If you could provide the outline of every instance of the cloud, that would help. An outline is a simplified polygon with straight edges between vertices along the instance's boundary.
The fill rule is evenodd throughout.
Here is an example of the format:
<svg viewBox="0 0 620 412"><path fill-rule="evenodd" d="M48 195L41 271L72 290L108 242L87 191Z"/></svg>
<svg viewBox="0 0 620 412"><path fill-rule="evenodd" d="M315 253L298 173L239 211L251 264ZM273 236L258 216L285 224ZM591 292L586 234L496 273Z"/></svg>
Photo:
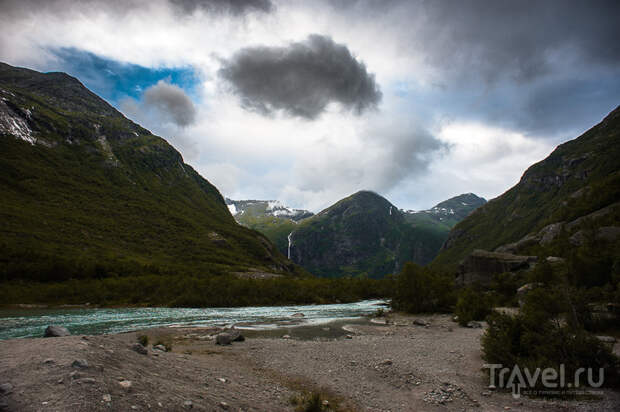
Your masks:
<svg viewBox="0 0 620 412"><path fill-rule="evenodd" d="M148 111L152 110L156 111L165 118L179 126L184 127L191 125L195 121L196 115L196 110L192 101L180 87L168 83L160 79L157 84L145 90L142 103L144 108Z"/></svg>
<svg viewBox="0 0 620 412"><path fill-rule="evenodd" d="M305 41L292 43L286 47L255 47L240 49L230 60L224 60L219 75L229 83L234 93L238 94L244 108L266 115L281 110L289 115L309 119L314 119L324 112L330 103L336 103L359 114L368 109L376 107L382 96L373 74L367 72L365 64L357 60L345 45L335 43L330 37L315 34L309 36Z"/></svg>
<svg viewBox="0 0 620 412"><path fill-rule="evenodd" d="M208 12L219 13L226 13L234 15L241 15L250 12L257 12L270 13L275 9L275 5L269 0L168 0L172 4L185 14L193 14L198 8Z"/></svg>
<svg viewBox="0 0 620 412"><path fill-rule="evenodd" d="M146 89L142 95L141 99L127 98L120 101L119 110L129 118L146 127L156 134L165 138L181 151L185 158L194 159L199 153L196 140L186 130L197 122L197 109L187 94L179 87L160 79L156 84Z"/></svg>

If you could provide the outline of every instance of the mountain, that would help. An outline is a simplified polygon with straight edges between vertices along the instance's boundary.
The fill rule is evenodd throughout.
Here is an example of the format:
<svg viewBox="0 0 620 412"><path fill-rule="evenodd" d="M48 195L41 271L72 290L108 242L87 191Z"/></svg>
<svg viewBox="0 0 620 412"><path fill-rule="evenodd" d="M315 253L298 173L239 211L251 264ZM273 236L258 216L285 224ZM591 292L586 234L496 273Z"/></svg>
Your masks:
<svg viewBox="0 0 620 412"><path fill-rule="evenodd" d="M295 228L299 222L314 215L313 213L306 210L291 208L276 200L237 200L225 199L228 207L231 213L238 223L249 228L259 231L272 241L281 253L288 256L288 236Z"/></svg>
<svg viewBox="0 0 620 412"><path fill-rule="evenodd" d="M560 145L546 158L527 169L518 183L502 195L479 208L454 227L434 264L455 266L477 249L506 253L564 257L576 254L576 250L588 244L590 258L596 254L608 266L618 265L620 230L620 126L620 106L601 122L577 138Z"/></svg>
<svg viewBox="0 0 620 412"><path fill-rule="evenodd" d="M405 220L410 224L417 227L422 226L433 227L438 231L444 232L446 235L455 225L466 217L477 208L485 204L486 200L472 193L456 196L440 203L430 209L421 211L405 211Z"/></svg>
<svg viewBox="0 0 620 412"><path fill-rule="evenodd" d="M264 236L235 222L218 190L182 160L181 155L163 139L127 119L110 105L87 89L76 79L64 73L41 73L0 63L0 256L0 280L25 279L44 281L86 277L100 277L148 274L165 274L205 276L235 272L271 272L286 274L298 271Z"/></svg>
<svg viewBox="0 0 620 412"><path fill-rule="evenodd" d="M472 194L462 195L439 204L431 210L420 212L404 212L376 193L368 191L360 191L340 201L316 215L303 220L293 228L288 238L287 253L292 261L319 276L333 277L366 275L372 277L380 277L399 271L403 264L409 260L424 265L433 259L447 237L449 231L454 222L484 200Z"/></svg>

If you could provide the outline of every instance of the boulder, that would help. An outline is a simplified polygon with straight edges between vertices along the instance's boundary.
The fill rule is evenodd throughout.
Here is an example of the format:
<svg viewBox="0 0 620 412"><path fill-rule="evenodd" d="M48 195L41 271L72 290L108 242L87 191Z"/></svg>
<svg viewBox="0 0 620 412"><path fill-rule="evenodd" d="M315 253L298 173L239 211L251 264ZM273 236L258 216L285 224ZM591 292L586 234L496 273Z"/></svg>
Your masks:
<svg viewBox="0 0 620 412"><path fill-rule="evenodd" d="M455 282L463 287L473 283L488 284L492 280L493 275L506 272L516 272L522 270L528 270L534 267L538 258L535 256L526 256L507 253L491 252L478 249L472 252L460 265L458 274Z"/></svg>
<svg viewBox="0 0 620 412"><path fill-rule="evenodd" d="M233 341L233 340L230 334L226 333L221 333L216 336L216 337L215 341L216 345L231 345Z"/></svg>
<svg viewBox="0 0 620 412"><path fill-rule="evenodd" d="M61 326L55 325L50 325L45 329L44 336L45 337L55 337L70 336L71 334L67 328Z"/></svg>
<svg viewBox="0 0 620 412"><path fill-rule="evenodd" d="M412 323L417 326L423 326L425 327L430 325L430 323L422 319L415 319Z"/></svg>
<svg viewBox="0 0 620 412"><path fill-rule="evenodd" d="M136 352L143 355L147 355L148 353L147 349L141 344L136 342L132 345L131 349Z"/></svg>

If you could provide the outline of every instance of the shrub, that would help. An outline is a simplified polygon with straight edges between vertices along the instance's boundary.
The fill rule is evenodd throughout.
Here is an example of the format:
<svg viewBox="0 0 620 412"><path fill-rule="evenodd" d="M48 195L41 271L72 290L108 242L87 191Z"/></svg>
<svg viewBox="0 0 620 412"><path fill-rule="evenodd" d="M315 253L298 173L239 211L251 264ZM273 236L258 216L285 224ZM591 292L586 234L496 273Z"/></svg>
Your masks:
<svg viewBox="0 0 620 412"><path fill-rule="evenodd" d="M412 313L431 312L447 312L451 310L455 300L454 288L452 278L441 273L431 271L431 269L422 267L416 264L410 263L406 263L401 273L397 276L395 289L392 296L391 305L393 309Z"/></svg>
<svg viewBox="0 0 620 412"><path fill-rule="evenodd" d="M482 338L483 359L490 364L500 364L510 369L517 365L522 369L526 367L533 373L537 368L543 369L550 367L557 370L563 363L567 377L574 376L576 370L582 368L605 369L605 385L613 385L617 380L619 361L603 343L583 329L571 303L572 293L568 290L559 288L553 289L545 289L541 288L531 292L527 297L521 312L515 316L493 313L487 317L489 325ZM542 381L537 380L539 386Z"/></svg>
<svg viewBox="0 0 620 412"><path fill-rule="evenodd" d="M454 313L458 316L458 321L460 325L465 326L469 322L474 320L478 321L483 320L492 312L492 298L487 294L479 292L467 288L460 291Z"/></svg>

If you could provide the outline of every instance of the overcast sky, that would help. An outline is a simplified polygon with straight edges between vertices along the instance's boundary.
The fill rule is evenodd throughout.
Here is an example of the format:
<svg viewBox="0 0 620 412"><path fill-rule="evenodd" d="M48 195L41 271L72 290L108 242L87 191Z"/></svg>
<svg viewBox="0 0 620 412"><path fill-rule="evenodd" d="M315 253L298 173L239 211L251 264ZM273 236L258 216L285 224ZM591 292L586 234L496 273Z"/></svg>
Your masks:
<svg viewBox="0 0 620 412"><path fill-rule="evenodd" d="M110 102L128 117L171 142L194 167L226 196L235 199L278 199L291 206L317 211L362 188L376 191L403 209L424 209L457 194L473 192L490 200L513 186L528 166L546 157L557 145L577 136L598 122L620 103L620 1L516 1L413 1L143 0L1 0L0 5L0 61L43 71L67 71Z"/></svg>

